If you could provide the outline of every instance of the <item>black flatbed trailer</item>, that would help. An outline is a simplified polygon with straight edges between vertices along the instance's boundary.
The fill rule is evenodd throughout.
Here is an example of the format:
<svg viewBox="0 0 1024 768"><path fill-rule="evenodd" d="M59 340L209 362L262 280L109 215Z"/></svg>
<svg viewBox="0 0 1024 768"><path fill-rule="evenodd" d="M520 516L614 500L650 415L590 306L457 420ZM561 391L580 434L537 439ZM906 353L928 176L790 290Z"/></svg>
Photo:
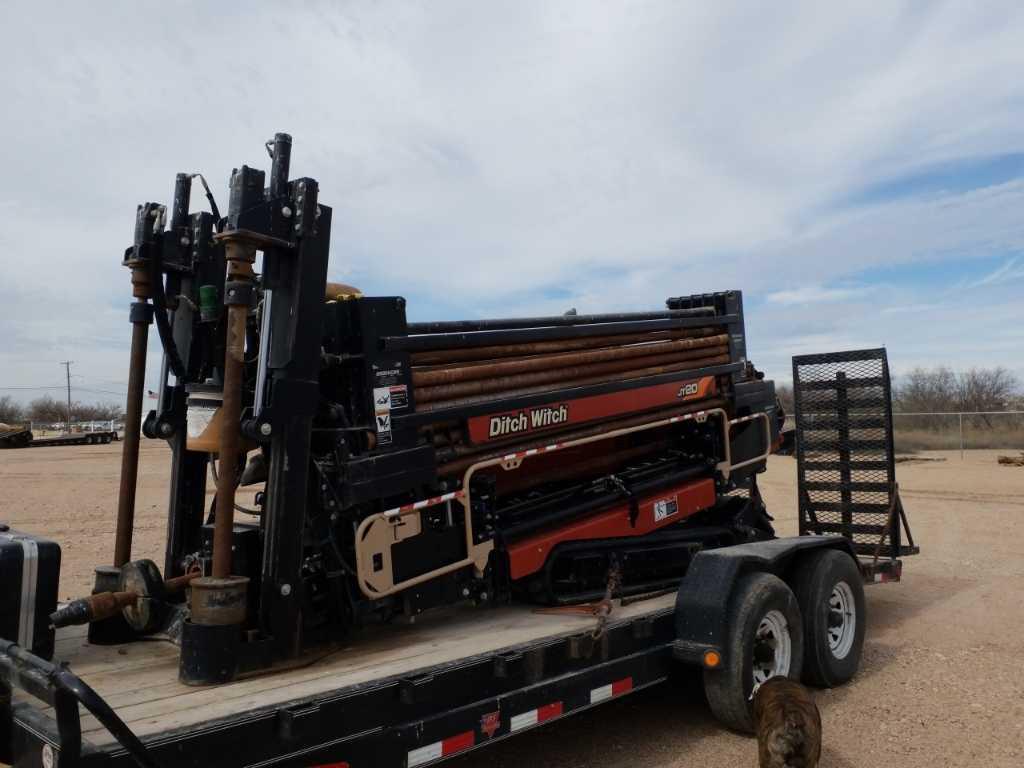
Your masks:
<svg viewBox="0 0 1024 768"><path fill-rule="evenodd" d="M0 448L15 448L44 447L68 445L107 444L118 440L120 435L115 431L99 431L65 434L49 437L38 437L28 429L0 434Z"/></svg>
<svg viewBox="0 0 1024 768"><path fill-rule="evenodd" d="M0 697L0 746L10 745L12 765L112 768L123 766L265 766L414 768L435 763L667 680L678 664L700 664L708 650L723 654L728 666L731 629L725 619L734 592L750 574L773 573L791 584L824 548L852 555L848 541L840 536L805 536L770 540L702 552L677 591L616 604L606 621L576 612L539 610L522 604L491 608L463 605L433 613L410 625L380 627L358 634L349 645L307 658L289 670L278 669L218 686L190 687L177 682L178 649L169 642L150 641L118 646L89 645L81 628L59 632L54 663L47 662L6 641L0 641L0 693L12 697L6 725ZM866 583L900 579L901 561L858 559Z"/></svg>
<svg viewBox="0 0 1024 768"><path fill-rule="evenodd" d="M750 728L749 695L754 685L775 674L787 674L824 687L843 684L856 673L866 628L863 585L901 580L903 556L917 554L895 483L887 363L883 349L794 358L800 535L702 550L694 556L676 591L610 601L610 612L582 613L578 607L540 610L524 603L490 607L461 604L425 613L413 623L370 627L351 635L349 642L222 685L191 687L178 682L179 648L158 638L120 645L90 645L81 627L58 631L53 663L0 639L0 758L20 768L156 766L292 766L304 768L413 768L430 765L664 681L680 663L702 668L710 708L722 722L741 731ZM841 434L849 424L856 435L822 441L838 417ZM867 408L881 409L881 422L865 425ZM824 482L816 472L838 472L839 480ZM827 494L842 498L838 513Z"/></svg>

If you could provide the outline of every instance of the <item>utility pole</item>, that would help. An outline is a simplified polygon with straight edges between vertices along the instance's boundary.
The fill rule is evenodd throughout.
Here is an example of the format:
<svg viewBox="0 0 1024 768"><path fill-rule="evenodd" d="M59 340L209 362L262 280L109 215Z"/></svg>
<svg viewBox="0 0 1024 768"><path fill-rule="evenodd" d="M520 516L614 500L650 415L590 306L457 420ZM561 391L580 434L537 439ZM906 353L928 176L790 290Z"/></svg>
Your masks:
<svg viewBox="0 0 1024 768"><path fill-rule="evenodd" d="M71 432L71 396L70 373L70 366L74 361L67 360L69 361L62 361L60 364L64 365L66 369L67 389L67 412L66 431L69 435Z"/></svg>

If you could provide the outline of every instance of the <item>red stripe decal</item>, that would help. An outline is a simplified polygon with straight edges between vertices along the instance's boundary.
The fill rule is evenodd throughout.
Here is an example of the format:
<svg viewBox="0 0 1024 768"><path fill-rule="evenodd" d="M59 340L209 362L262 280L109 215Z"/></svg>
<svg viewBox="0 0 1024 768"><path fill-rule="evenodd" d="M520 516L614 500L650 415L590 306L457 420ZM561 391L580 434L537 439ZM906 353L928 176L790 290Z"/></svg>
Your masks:
<svg viewBox="0 0 1024 768"><path fill-rule="evenodd" d="M476 443L528 434L628 413L646 410L675 403L704 399L715 394L717 387L713 375L694 380L684 380L623 391L553 402L518 410L478 416L468 419L470 441Z"/></svg>
<svg viewBox="0 0 1024 768"><path fill-rule="evenodd" d="M538 724L560 716L563 714L563 703L559 701L537 708L537 720Z"/></svg>
<svg viewBox="0 0 1024 768"><path fill-rule="evenodd" d="M473 746L475 742L474 731L468 731L461 734L443 740L442 745L442 755L447 756L466 749Z"/></svg>
<svg viewBox="0 0 1024 768"><path fill-rule="evenodd" d="M632 690L633 686L633 681L631 676L612 683L612 695L617 696Z"/></svg>

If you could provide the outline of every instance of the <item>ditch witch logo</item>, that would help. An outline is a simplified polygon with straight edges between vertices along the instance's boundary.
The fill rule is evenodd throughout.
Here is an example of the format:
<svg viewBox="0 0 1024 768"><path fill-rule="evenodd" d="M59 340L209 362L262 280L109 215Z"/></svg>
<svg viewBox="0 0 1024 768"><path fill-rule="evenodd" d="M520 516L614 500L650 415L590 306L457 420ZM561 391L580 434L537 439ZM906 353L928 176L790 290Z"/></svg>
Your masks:
<svg viewBox="0 0 1024 768"><path fill-rule="evenodd" d="M568 405L562 404L557 406L547 406L521 411L515 414L509 414L491 417L489 423L489 437L493 438L518 434L536 429L540 429L567 422L569 417Z"/></svg>

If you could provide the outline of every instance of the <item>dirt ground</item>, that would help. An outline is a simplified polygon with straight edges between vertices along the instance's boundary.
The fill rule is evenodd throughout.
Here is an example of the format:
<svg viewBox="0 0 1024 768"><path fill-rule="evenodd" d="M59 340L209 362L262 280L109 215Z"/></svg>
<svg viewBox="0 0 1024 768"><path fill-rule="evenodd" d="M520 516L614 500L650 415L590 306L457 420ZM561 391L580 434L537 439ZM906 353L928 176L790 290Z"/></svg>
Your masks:
<svg viewBox="0 0 1024 768"><path fill-rule="evenodd" d="M844 688L816 693L824 724L824 768L889 765L904 767L983 766L987 768L1024 766L1024 474L1024 468L998 466L995 451L970 451L962 462L956 452L920 454L925 460L899 464L897 479L922 555L907 560L902 584L872 586L868 591L869 628L860 675ZM504 768L528 763L538 767L666 768L673 767L730 768L756 765L755 742L720 729L709 714L696 676L644 691L450 762L452 768ZM19 529L50 536L64 545L61 598L82 595L91 588L91 567L111 557L121 444L0 451L0 519ZM162 561L168 454L161 444L143 444L134 555ZM761 488L781 534L796 533L795 461L773 456Z"/></svg>

